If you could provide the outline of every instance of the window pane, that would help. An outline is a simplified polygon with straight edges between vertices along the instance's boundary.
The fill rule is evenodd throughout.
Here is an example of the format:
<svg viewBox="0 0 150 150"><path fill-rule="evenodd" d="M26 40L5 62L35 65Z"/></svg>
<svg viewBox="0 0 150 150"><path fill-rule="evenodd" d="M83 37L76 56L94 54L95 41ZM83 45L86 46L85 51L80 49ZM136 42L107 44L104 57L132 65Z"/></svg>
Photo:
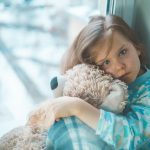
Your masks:
<svg viewBox="0 0 150 150"><path fill-rule="evenodd" d="M64 52L69 46L82 27L86 24L88 20L88 16L99 13L98 0L48 0L1 0L0 5L0 73L0 136L7 131L11 129L16 126L21 125L25 123L26 116L37 104L46 99L52 96L49 86L49 82L52 77L59 74L59 66L60 60Z"/></svg>

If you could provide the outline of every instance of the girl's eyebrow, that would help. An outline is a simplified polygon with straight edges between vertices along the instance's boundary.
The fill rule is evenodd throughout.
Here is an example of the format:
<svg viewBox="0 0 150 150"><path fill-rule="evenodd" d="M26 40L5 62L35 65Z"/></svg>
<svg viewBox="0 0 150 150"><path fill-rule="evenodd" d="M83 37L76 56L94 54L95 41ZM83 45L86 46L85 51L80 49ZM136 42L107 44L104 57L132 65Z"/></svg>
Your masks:
<svg viewBox="0 0 150 150"><path fill-rule="evenodd" d="M125 44L124 44L117 50L120 51L125 47Z"/></svg>
<svg viewBox="0 0 150 150"><path fill-rule="evenodd" d="M126 47L127 49L129 47L130 43L126 42L128 43L123 44L119 49L118 51Z"/></svg>

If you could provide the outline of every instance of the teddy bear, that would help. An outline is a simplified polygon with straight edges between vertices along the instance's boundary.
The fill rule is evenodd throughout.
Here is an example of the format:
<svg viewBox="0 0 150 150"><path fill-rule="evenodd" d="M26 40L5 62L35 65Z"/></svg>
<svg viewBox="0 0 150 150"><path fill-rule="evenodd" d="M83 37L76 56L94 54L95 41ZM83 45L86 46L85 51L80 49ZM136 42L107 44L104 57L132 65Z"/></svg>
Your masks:
<svg viewBox="0 0 150 150"><path fill-rule="evenodd" d="M4 135L0 138L0 150L45 150L46 148L46 143L47 131L37 127L36 128L32 128L28 126L24 125L26 126L20 126L13 129Z"/></svg>
<svg viewBox="0 0 150 150"><path fill-rule="evenodd" d="M116 113L121 113L124 109L127 103L127 98L128 96L127 91L127 87L125 83L119 80L115 79L110 75L104 73L98 66L94 65L82 64L80 64L75 66L71 69L67 71L64 75L55 77L51 80L50 85L55 98L57 97L64 96L69 96L78 97L86 101L92 105L97 108L99 108ZM14 129L9 132L0 138L0 150L42 150L46 149L46 142L47 134L53 135L55 134L50 134L54 131L55 132L58 130L53 130L53 128L59 128L59 121L56 126L54 125L48 132L47 128L43 128L42 125L42 121L40 125L39 123L35 128L31 128L31 127L27 125L20 127ZM120 99L116 99L112 97L108 97L112 91L117 90L117 94L122 97L120 101ZM37 117L39 113L40 113L38 108L32 112L30 118L29 116L29 121L32 117L32 114L37 114ZM47 108L44 113L44 117L46 117L49 110L49 108ZM53 144L55 138L49 137L52 141ZM55 136L60 135L60 133L56 133ZM48 148L51 149L57 149L56 147L54 148ZM49 114L52 114L50 111ZM51 119L49 118L44 118L47 119ZM68 118L68 119L72 119L73 118ZM53 125L54 121L52 121ZM67 118L66 119L63 120L67 120ZM50 117L49 115L47 116Z"/></svg>
<svg viewBox="0 0 150 150"><path fill-rule="evenodd" d="M50 85L54 97L66 96L77 97L78 97L86 101L92 105L97 108L99 108L112 112L117 113L121 113L124 109L127 103L127 99L128 95L127 90L127 85L123 82L117 79L115 79L109 74L104 73L104 71L99 68L99 66L87 64L80 64L75 66L71 69L67 71L64 75L55 77L51 80ZM106 98L115 87L119 95L124 98L120 99L122 100L118 99Z"/></svg>

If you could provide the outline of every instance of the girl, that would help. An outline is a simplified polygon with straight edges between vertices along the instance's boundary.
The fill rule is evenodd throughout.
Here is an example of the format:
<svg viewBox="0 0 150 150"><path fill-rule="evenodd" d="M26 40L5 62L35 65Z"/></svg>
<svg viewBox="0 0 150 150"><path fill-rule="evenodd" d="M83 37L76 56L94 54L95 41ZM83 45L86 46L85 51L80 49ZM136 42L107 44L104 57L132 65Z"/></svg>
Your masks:
<svg viewBox="0 0 150 150"><path fill-rule="evenodd" d="M99 110L82 100L78 98L74 97L61 97L46 103L45 102L46 106L41 106L38 110L48 111L50 107L53 109L55 120L65 117L74 116L78 118L88 126L93 129L99 139L105 143L109 144L115 149L130 150L134 150L144 146L148 146L150 135L150 70L145 66L143 57L144 49L140 43L132 30L120 17L111 15L104 17L100 16L96 16L92 18L88 24L83 28L75 40L71 47L67 52L64 58L62 69L62 73L64 73L69 69L78 64L83 63L93 64L97 65L107 73L111 74L115 78L117 78L127 83L128 87L129 96L128 101L129 103L122 115L117 115L113 113L102 110ZM40 114L34 114L29 118L32 118L30 124L38 124L41 120L47 122L50 120L44 120L44 118L40 118L42 113ZM86 137L81 137L75 136L69 140L73 143L78 141L79 142L81 138L88 138ZM117 89L115 89L108 95L114 97L116 91L117 93ZM75 147L71 149L82 149L80 148L75 148ZM100 147L96 149L101 149Z"/></svg>

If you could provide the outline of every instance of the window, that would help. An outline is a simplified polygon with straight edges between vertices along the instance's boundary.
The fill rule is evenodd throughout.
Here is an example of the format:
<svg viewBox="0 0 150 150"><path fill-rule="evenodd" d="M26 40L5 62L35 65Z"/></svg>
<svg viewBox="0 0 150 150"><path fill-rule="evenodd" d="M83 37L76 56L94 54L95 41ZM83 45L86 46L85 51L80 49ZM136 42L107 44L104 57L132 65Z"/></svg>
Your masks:
<svg viewBox="0 0 150 150"><path fill-rule="evenodd" d="M95 14L99 14L99 0L61 0L61 2L56 0L12 0L0 0L0 5L0 77L0 136L7 131L18 125L24 124L26 119L27 114L35 107L35 105L48 98L52 96L49 86L49 82L52 77L58 74L58 71L60 60L64 52L69 46L73 40L76 35L80 30L88 21L88 16Z"/></svg>

